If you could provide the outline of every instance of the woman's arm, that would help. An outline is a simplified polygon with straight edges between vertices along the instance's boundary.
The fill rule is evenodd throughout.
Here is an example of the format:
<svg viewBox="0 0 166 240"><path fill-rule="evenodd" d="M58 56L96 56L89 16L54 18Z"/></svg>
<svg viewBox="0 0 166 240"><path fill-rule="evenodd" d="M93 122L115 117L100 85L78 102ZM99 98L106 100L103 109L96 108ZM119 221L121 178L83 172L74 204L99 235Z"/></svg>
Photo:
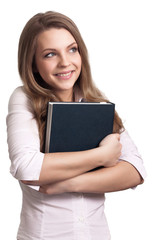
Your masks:
<svg viewBox="0 0 166 240"><path fill-rule="evenodd" d="M112 167L107 168L103 168L96 171L86 173L71 179L57 183L52 184L43 186L40 188L40 192L42 192L48 194L59 194L65 192L72 192L95 193L102 193L118 191L130 188L138 185L142 183L143 183L142 177L140 175L136 169L130 163L123 161L119 162L119 163Z"/></svg>
<svg viewBox="0 0 166 240"><path fill-rule="evenodd" d="M129 163L124 161L121 161L116 165L112 167L108 168L103 168L97 171L92 172L84 174L75 178L70 184L71 188L73 188L74 192L79 192L98 193L102 193L118 191L127 189L133 187L134 187L142 183L142 179L140 175L136 169Z"/></svg>
<svg viewBox="0 0 166 240"><path fill-rule="evenodd" d="M121 153L121 145L119 141L120 137L118 133L109 135L101 142L99 147L94 149L79 152L57 153L53 153L45 154L40 175L39 181L21 181L24 183L30 185L43 185L55 182L63 181L64 180L69 179L82 174L97 167L103 166L108 167L113 166L116 164Z"/></svg>
<svg viewBox="0 0 166 240"><path fill-rule="evenodd" d="M103 168L93 172L89 172L68 180L69 181L58 182L60 183L41 187L40 190L49 194L63 192L67 191L83 192L102 193L107 192L117 191L133 187L139 184L143 183L143 179L145 179L146 175L145 169L143 165L143 161L134 143L126 131L120 134L120 141L122 145L120 160L116 165L107 168ZM107 143L110 139L106 138L100 143L100 146Z"/></svg>

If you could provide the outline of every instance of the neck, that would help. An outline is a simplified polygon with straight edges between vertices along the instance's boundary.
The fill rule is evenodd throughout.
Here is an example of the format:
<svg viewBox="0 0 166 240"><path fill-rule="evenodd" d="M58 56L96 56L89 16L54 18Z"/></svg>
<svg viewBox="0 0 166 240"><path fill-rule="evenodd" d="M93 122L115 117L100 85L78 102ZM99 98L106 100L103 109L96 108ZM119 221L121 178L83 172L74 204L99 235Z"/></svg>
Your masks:
<svg viewBox="0 0 166 240"><path fill-rule="evenodd" d="M59 101L66 102L70 102L74 101L73 90L69 92L65 91L64 92L56 93L57 97L61 100Z"/></svg>

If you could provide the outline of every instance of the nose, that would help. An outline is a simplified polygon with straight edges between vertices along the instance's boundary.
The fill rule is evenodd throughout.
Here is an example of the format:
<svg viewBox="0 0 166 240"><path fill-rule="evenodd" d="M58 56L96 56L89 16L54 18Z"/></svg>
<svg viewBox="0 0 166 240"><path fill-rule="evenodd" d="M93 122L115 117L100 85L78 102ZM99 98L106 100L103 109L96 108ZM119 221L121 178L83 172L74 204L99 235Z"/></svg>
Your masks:
<svg viewBox="0 0 166 240"><path fill-rule="evenodd" d="M58 63L59 67L66 67L70 65L70 60L68 56L66 55L68 54L62 53L64 54L61 53L59 57L59 65Z"/></svg>

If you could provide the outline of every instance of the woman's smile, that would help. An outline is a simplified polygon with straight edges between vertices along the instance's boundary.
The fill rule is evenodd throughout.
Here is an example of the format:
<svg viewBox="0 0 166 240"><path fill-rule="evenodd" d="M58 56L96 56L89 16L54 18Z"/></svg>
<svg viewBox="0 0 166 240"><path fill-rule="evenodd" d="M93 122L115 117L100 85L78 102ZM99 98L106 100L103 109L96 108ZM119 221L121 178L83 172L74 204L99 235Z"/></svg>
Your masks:
<svg viewBox="0 0 166 240"><path fill-rule="evenodd" d="M73 74L74 71L73 70L71 71L67 71L55 74L56 77L62 80L67 80L71 78Z"/></svg>

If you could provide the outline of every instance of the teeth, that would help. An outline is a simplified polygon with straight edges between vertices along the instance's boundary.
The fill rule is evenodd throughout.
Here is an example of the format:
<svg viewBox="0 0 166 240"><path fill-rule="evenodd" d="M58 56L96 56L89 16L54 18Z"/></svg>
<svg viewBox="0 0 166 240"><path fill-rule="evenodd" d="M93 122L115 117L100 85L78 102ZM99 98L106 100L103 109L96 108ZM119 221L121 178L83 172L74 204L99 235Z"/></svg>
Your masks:
<svg viewBox="0 0 166 240"><path fill-rule="evenodd" d="M68 76L72 73L70 71L69 73L63 74L58 74L56 75L63 77Z"/></svg>

